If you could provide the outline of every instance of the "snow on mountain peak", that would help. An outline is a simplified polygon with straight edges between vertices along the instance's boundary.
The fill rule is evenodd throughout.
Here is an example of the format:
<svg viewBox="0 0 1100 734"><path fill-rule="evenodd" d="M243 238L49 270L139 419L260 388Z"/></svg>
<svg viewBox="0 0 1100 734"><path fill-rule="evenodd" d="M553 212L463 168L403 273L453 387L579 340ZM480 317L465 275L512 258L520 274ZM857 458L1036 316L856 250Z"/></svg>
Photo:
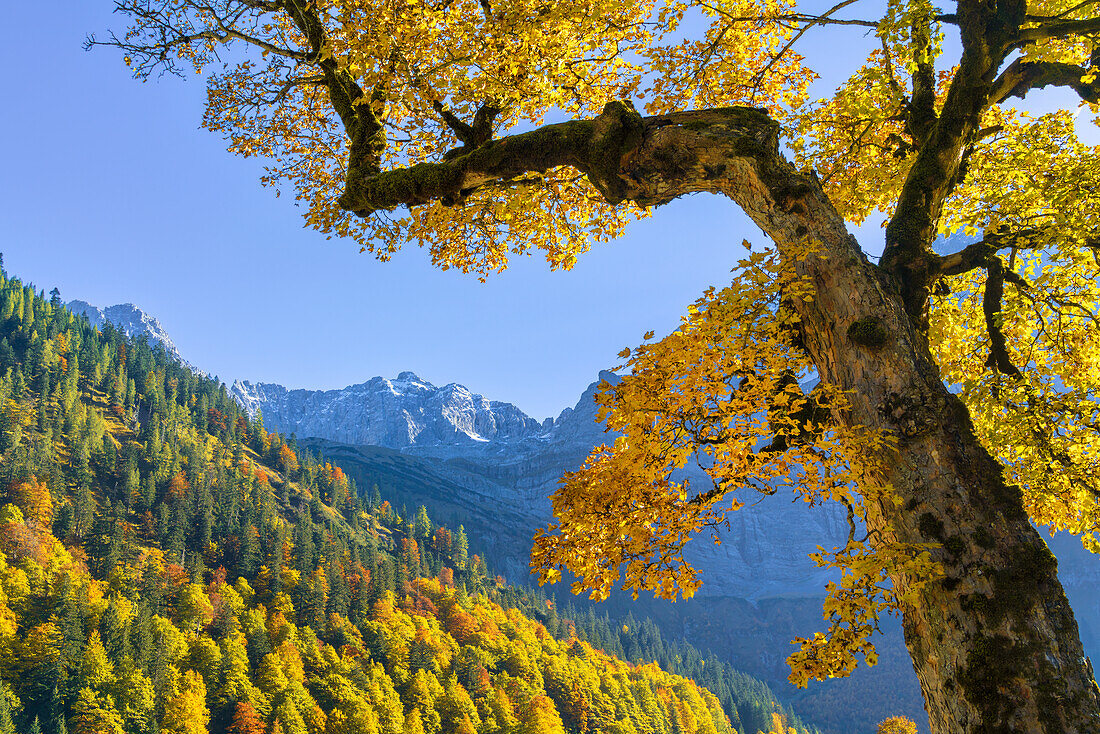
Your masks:
<svg viewBox="0 0 1100 734"><path fill-rule="evenodd" d="M547 428L510 403L491 401L454 382L439 388L411 371L403 371L394 379L379 377L338 390L290 390L277 384L236 381L228 391L251 415L262 409L266 426L303 437L314 436L353 444L382 446L398 449L414 446L455 446L522 439L542 434Z"/></svg>

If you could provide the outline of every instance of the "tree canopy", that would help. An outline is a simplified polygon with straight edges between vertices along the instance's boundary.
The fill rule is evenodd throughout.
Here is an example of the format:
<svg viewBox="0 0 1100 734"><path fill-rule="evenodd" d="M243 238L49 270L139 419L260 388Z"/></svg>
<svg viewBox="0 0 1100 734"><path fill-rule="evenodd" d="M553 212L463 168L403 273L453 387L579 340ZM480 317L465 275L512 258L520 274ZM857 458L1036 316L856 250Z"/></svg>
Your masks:
<svg viewBox="0 0 1100 734"><path fill-rule="evenodd" d="M668 0L628 3L593 0L438 0L118 0L129 28L101 42L119 47L138 78L191 69L210 73L204 125L225 135L233 152L269 158L264 184L292 189L311 225L386 259L407 243L427 246L437 264L487 276L516 255L541 249L552 267L570 267L591 244L622 235L631 221L684 194L709 191L730 197L769 235L771 246L745 260L730 287L703 295L675 333L623 354L631 373L601 397L606 421L623 435L566 478L555 499L559 522L537 540L535 561L549 580L566 568L600 596L625 573L625 586L673 596L699 585L681 550L692 533L717 525L754 492L770 494L786 483L809 502L840 501L851 522L850 542L817 558L842 570L825 605L828 633L805 639L792 659L794 681L848 672L859 654L874 662L869 635L880 613L900 611L934 731L1082 731L1095 726L1100 704L1050 553L1029 523L1079 534L1088 548L1097 549L1100 230L1097 225L1098 150L1078 139L1076 125L1095 121L1100 94L1095 39L1100 23L1093 0L959 0L942 9L925 0L843 1L822 12L787 0ZM798 50L807 33L853 34L875 38L871 53L826 100L807 98L814 73ZM872 264L846 229L878 212L886 218L883 256ZM1036 89L1054 86L1070 91L1082 104L1039 115L1012 106ZM699 461L714 486L684 487L674 472L688 461ZM959 247L933 249L945 237Z"/></svg>

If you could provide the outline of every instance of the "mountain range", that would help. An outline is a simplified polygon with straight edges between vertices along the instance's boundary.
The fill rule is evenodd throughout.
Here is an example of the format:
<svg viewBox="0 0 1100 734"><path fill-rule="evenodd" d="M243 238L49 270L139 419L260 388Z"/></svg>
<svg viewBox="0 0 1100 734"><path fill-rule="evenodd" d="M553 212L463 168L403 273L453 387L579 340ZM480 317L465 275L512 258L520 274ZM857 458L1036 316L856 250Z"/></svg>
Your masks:
<svg viewBox="0 0 1100 734"><path fill-rule="evenodd" d="M492 565L514 582L528 582L528 557L533 530L551 519L550 497L563 473L578 468L595 445L613 440L595 420L597 381L588 386L573 408L564 409L557 418L538 422L510 403L489 400L455 383L438 387L407 371L395 379L377 378L336 391L292 390L269 383L234 382L229 393L254 416L260 410L266 425L323 449L326 455L354 463L360 478L387 488L401 473L421 475L422 501L437 513L446 505L448 514L466 508L474 517L484 513L487 523L474 522L466 528L473 541L490 550ZM801 503L765 502L755 505L733 514L720 546L702 538L688 545L690 559L708 574L699 594L753 599L775 595L819 595L826 577L806 556L819 543L831 546L843 541L847 528L842 511L809 509ZM686 475L700 483L707 480L698 469ZM602 372L599 380L616 381L614 373Z"/></svg>
<svg viewBox="0 0 1100 734"><path fill-rule="evenodd" d="M563 472L578 468L594 446L613 440L596 421L594 396L600 381L618 379L606 371L555 419L535 420L511 403L489 399L455 383L437 387L408 370L391 379L379 377L338 390L289 389L279 384L235 381L228 392L253 418L261 412L266 426L297 437L299 444L316 450L339 465L363 487L378 486L385 498L412 508L424 504L436 519L453 526L464 524L472 546L512 582L530 583L528 559L533 532L552 518L549 498ZM641 608L660 622L667 634L679 635L711 649L777 685L784 685L786 652L778 654L790 639L820 624L820 602L828 575L807 558L809 551L842 543L848 533L844 513L837 507L814 508L779 495L761 498L741 497L747 507L731 515L720 546L701 536L687 545L687 558L699 569L704 583L695 601L672 605L651 600ZM879 668L802 693L818 718L832 700L866 696L866 688L887 679L892 710L921 720L919 689L901 640L900 625L886 621ZM1048 541L1060 560L1060 576L1077 614L1086 651L1100 652L1100 564L1073 538L1062 535ZM158 323L130 305L93 311L125 329L133 328L174 350ZM610 608L622 613L638 608L613 597ZM689 479L707 481L701 470L685 470Z"/></svg>

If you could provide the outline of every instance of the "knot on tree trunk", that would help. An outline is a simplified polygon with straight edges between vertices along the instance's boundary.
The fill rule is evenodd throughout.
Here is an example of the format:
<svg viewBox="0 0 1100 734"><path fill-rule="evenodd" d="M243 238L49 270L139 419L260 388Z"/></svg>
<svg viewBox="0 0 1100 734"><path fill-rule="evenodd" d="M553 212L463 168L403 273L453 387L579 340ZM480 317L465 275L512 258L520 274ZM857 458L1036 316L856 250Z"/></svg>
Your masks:
<svg viewBox="0 0 1100 734"><path fill-rule="evenodd" d="M586 170L590 183L612 204L622 203L628 196L628 183L619 175L630 157L642 143L644 132L643 120L630 101L613 101L607 103L594 123Z"/></svg>
<svg viewBox="0 0 1100 734"><path fill-rule="evenodd" d="M912 391L908 392L889 392L879 407L880 412L890 426L903 438L910 439L929 433L937 429L948 419L956 417L952 408L957 408L950 399L944 400L942 396Z"/></svg>

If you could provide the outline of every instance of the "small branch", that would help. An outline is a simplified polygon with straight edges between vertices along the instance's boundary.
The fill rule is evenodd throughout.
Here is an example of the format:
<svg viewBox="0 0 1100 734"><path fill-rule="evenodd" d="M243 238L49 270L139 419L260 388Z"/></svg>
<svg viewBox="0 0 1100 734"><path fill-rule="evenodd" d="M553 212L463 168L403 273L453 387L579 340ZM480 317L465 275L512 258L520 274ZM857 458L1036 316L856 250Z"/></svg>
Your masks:
<svg viewBox="0 0 1100 734"><path fill-rule="evenodd" d="M1029 22L1041 22L1060 19L1072 14L1086 7L1097 4L1100 0L1083 0L1076 5L1054 16L1035 16L1029 15L1024 18Z"/></svg>
<svg viewBox="0 0 1100 734"><path fill-rule="evenodd" d="M903 107L908 104L908 98L896 77L888 45L885 37L880 37L881 45L883 53L884 65L888 82L891 89L897 96Z"/></svg>
<svg viewBox="0 0 1100 734"><path fill-rule="evenodd" d="M493 122L501 110L495 105L487 101L477 110L472 125L464 122L448 109L438 100L433 100L432 105L435 110L463 145L447 154L444 159L453 158L479 147L491 140L493 131Z"/></svg>
<svg viewBox="0 0 1100 734"><path fill-rule="evenodd" d="M819 16L799 16L795 14L793 18L806 24L789 40L779 52L774 55L754 79L753 88L758 88L767 73L808 30L816 25L824 24L832 14L858 1L859 0L842 0ZM857 24L854 20L846 23Z"/></svg>
<svg viewBox="0 0 1100 734"><path fill-rule="evenodd" d="M986 265L988 275L983 296L983 310L985 322L991 345L991 352L986 361L987 366L1003 374L1016 378L1022 378L1022 373L1012 362L1007 350L1007 342L1001 327L1003 322L1002 303L1005 272L1003 263L999 257L993 256Z"/></svg>
<svg viewBox="0 0 1100 734"><path fill-rule="evenodd" d="M855 510L851 502L846 498L842 496L838 499L846 507L846 518L849 530L847 543L845 544L845 548L849 547L855 542L856 532Z"/></svg>

